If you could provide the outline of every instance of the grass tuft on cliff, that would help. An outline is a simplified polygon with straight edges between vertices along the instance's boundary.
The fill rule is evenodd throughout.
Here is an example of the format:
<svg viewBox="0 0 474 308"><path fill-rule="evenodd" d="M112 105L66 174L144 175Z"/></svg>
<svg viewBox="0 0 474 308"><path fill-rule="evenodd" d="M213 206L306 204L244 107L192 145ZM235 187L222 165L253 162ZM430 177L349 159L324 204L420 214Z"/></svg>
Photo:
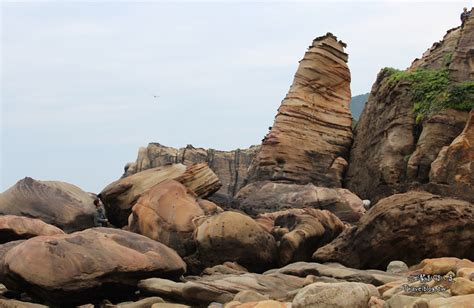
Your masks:
<svg viewBox="0 0 474 308"><path fill-rule="evenodd" d="M416 116L416 122L419 123L427 116L431 115L444 109L449 108L468 111L474 108L474 81L466 81L458 83L452 82L449 78L449 74L447 69L432 70L430 69L418 69L411 71L403 71L392 68L385 68L384 71L387 75L386 81L389 86L393 86L402 80L410 82L410 90L413 103L413 110Z"/></svg>

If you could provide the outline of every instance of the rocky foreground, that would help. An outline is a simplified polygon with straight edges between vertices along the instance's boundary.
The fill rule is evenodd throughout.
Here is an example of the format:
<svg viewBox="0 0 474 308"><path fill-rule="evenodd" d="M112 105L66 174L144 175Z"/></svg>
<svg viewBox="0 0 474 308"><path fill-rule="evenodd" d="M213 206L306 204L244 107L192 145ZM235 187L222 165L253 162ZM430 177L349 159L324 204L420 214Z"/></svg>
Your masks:
<svg viewBox="0 0 474 308"><path fill-rule="evenodd" d="M260 146L228 152L193 148L173 149L154 143L140 150L136 162L127 164L124 175L95 195L67 183L24 178L0 195L0 307L242 307L369 307L374 308L421 307L474 307L474 111L464 106L454 105L422 114L416 112L413 92L417 93L411 73L436 75L441 70L447 80L467 92L459 92L459 99L474 94L473 66L474 60L474 18L469 18L464 27L451 30L406 71L381 70L360 120L354 132L351 125L348 56L344 51L345 44L329 33L314 40L299 65L294 81L279 110L273 125ZM96 226L96 209L93 203L97 197L102 201L109 222L103 227Z"/></svg>

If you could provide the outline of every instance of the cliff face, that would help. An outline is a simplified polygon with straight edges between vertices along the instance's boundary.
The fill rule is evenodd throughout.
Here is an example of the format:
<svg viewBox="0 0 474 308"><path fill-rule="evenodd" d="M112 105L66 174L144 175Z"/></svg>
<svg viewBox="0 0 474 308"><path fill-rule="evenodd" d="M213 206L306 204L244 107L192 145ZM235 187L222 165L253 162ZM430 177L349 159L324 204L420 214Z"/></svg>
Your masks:
<svg viewBox="0 0 474 308"><path fill-rule="evenodd" d="M384 69L378 75L356 129L344 185L362 198L375 200L416 187L430 190L429 177L431 165L442 148L449 145L462 131L468 118L469 111L446 109L430 114L417 123L414 111L413 90L413 80L403 78L394 82L391 70ZM446 70L450 81L454 83L473 80L474 46L474 18L470 18L463 29L459 28L448 31L443 40L433 45L420 59L416 59L406 73L414 72L419 69L432 70Z"/></svg>
<svg viewBox="0 0 474 308"><path fill-rule="evenodd" d="M158 143L151 143L146 147L140 148L136 162L126 164L124 176L128 176L144 170L165 165L171 163L181 163L185 165L190 165L196 163L206 162L209 166L217 175L222 185L218 192L213 197L214 199L221 200L226 203L231 196L232 198L241 186L247 175L247 171L258 147L253 146L248 149L228 151L220 151L212 149L195 148L189 144L187 147L178 149L164 146Z"/></svg>
<svg viewBox="0 0 474 308"><path fill-rule="evenodd" d="M345 45L329 32L326 36L315 39L300 62L292 84L278 111L273 126L264 139L260 149L249 172L248 183L268 180L301 184L312 183L318 186L334 187L340 186L340 182L331 170L334 162L338 157L347 158L350 145L352 141L351 118L349 107L351 96L349 85L350 81L350 74L347 64L348 55L343 51Z"/></svg>

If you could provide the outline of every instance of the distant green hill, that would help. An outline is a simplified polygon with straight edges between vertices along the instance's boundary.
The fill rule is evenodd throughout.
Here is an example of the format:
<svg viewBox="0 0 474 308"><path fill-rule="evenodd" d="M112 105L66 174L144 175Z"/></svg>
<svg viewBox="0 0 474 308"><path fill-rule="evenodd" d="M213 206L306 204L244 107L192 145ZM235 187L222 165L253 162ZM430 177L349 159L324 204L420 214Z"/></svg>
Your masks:
<svg viewBox="0 0 474 308"><path fill-rule="evenodd" d="M358 96L353 96L351 100L350 107L352 114L354 120L358 121L361 114L363 110L369 96L369 92L365 94L357 95Z"/></svg>

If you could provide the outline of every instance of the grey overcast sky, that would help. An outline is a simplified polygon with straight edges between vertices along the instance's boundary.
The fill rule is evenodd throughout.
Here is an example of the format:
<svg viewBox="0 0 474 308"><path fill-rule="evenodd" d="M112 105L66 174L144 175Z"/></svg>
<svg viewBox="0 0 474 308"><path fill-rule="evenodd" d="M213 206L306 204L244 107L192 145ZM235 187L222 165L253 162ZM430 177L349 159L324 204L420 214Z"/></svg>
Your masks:
<svg viewBox="0 0 474 308"><path fill-rule="evenodd" d="M462 6L473 6L472 1L420 2L374 1L238 2L170 2L148 1L143 2L109 1L50 2L44 1L2 1L1 6L1 163L1 192L26 175L41 180L59 180L69 182L91 192L97 192L121 175L125 163L136 159L138 148L152 142L177 147L188 145L228 150L260 143L291 83L299 61L313 38L331 31L346 43L352 77L351 89L353 95L369 92L379 70L384 67L405 68L435 42L441 39L448 29L458 26Z"/></svg>

